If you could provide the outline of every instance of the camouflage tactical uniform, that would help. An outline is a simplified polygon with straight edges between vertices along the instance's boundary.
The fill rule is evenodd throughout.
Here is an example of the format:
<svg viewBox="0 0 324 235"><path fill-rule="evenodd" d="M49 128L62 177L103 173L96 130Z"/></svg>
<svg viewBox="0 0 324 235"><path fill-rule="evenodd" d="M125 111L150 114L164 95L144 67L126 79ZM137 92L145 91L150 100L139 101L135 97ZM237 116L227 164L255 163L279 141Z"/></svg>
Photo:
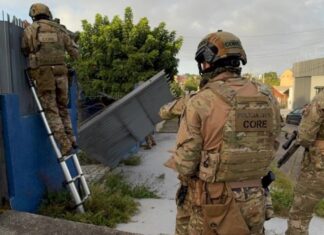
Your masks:
<svg viewBox="0 0 324 235"><path fill-rule="evenodd" d="M321 92L316 95L310 105L305 109L299 128L297 140L304 148L309 148L309 152L305 152L302 164L302 168L294 190L294 201L289 213L288 228L286 232L287 235L308 235L308 229L312 216L315 205L324 197L324 92Z"/></svg>
<svg viewBox="0 0 324 235"><path fill-rule="evenodd" d="M218 234L218 229L215 223L209 223L206 219L207 213L212 213L217 210L212 210L208 212L208 205L212 205L228 198L234 198L239 210L239 215L243 221L240 230L235 230L236 234L263 234L263 225L265 218L265 202L264 191L260 184L260 178L256 178L256 180L239 182L219 182L209 183L208 174L213 175L216 173L209 174L210 168L204 168L204 165L219 164L219 152L224 142L223 140L228 137L224 136L224 126L228 118L230 108L227 103L222 100L219 95L215 94L210 87L218 84L222 84L224 89L232 89L237 94L241 96L253 96L258 93L258 89L255 85L248 81L239 77L236 73L224 72L212 79L207 83L207 87L199 92L188 101L186 108L181 120L179 131L177 137L177 148L174 157L176 164L176 168L181 177L190 178L189 185L189 198L192 209L189 220L188 231L180 234ZM268 138L260 136L260 144L269 145L269 152L273 152L273 148L274 141L280 132L279 110L274 98L272 106L270 111L273 115L274 124L269 137L270 142L262 143L262 138ZM266 172L266 168L270 166L267 162L265 168L262 167L262 171ZM249 163L240 163L240 168ZM227 188L227 193L224 195L224 188ZM268 163L274 156L269 156ZM205 152L208 156L205 160L204 156ZM226 223L236 223L233 221L227 221ZM245 136L242 132L238 135ZM262 154L257 158L262 159ZM209 157L212 155L216 156L215 158ZM234 176L239 177L233 171ZM198 187L194 185L202 185ZM273 98L270 93L269 96Z"/></svg>
<svg viewBox="0 0 324 235"><path fill-rule="evenodd" d="M176 225L175 232L176 235L183 235L188 234L188 228L191 212L192 210L189 195L187 195L182 205L177 205ZM163 105L160 109L159 114L162 119L167 120L175 118L180 118L180 117L183 112L185 108L186 102L190 99L189 95L183 97L181 97L167 104ZM188 186L188 180L184 177L179 177L180 183L181 184L178 190L178 194L180 190L181 186ZM169 159L167 163L165 165L170 168L174 169L174 163L173 159Z"/></svg>
<svg viewBox="0 0 324 235"><path fill-rule="evenodd" d="M185 108L185 106L190 97L188 94L187 96L181 97L171 102L164 105L160 108L159 114L162 119L167 120L175 118L179 118L183 112Z"/></svg>
<svg viewBox="0 0 324 235"><path fill-rule="evenodd" d="M75 43L69 36L67 31L58 24L50 20L42 19L35 21L25 29L22 38L22 49L24 53L28 57L30 77L34 80L37 89L37 93L49 124L56 140L61 146L62 155L66 155L71 150L72 145L76 146L76 141L73 132L70 117L67 109L68 99L68 80L67 76L68 70L64 60L66 50L72 58L76 59L78 56L78 49Z"/></svg>

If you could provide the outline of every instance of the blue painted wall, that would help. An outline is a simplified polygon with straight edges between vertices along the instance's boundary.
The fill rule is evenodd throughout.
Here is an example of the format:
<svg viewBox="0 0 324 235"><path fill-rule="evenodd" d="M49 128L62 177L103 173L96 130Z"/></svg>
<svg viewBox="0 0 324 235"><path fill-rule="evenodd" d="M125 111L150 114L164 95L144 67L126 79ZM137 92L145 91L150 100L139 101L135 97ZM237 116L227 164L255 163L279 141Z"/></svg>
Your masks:
<svg viewBox="0 0 324 235"><path fill-rule="evenodd" d="M52 148L40 115L37 113L24 116L20 115L20 106L24 104L19 103L19 96L15 94L2 94L0 97L0 113L2 122L3 130L2 134L4 143L4 150L6 162L9 196L12 209L29 212L36 212L41 201L46 191L56 191L63 188L64 177L59 164L58 164L56 156ZM70 112L75 133L77 129L77 90L75 76L70 89ZM72 166L72 162L69 162L69 166L75 176L75 171Z"/></svg>

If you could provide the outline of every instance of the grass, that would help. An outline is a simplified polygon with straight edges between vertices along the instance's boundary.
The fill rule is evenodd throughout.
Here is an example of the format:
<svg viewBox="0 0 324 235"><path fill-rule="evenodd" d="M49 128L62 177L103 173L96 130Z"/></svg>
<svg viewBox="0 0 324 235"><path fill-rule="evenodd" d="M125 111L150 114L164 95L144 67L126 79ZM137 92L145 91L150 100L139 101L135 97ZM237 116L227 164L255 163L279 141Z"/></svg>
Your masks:
<svg viewBox="0 0 324 235"><path fill-rule="evenodd" d="M114 227L119 223L127 223L138 210L139 205L134 198L158 198L156 194L148 189L145 185L140 185L132 186L125 181L121 175L117 174L108 174L101 184L95 184L90 186L91 194L91 198L86 201L85 206L85 214L76 213L73 209L69 192L66 191L54 193L48 193L41 206L40 205L39 213L43 215L75 221L99 225L104 225L110 227Z"/></svg>
<svg viewBox="0 0 324 235"><path fill-rule="evenodd" d="M81 150L77 155L78 157L78 159L81 165L95 164L99 164L97 163L99 162L93 159L90 159L86 153L87 152L85 152Z"/></svg>
<svg viewBox="0 0 324 235"><path fill-rule="evenodd" d="M291 180L282 172L277 168L272 167L272 171L276 174L276 180L272 183L271 188L271 193L274 211L277 216L281 216L285 217L288 216L289 210L293 201L293 184Z"/></svg>
<svg viewBox="0 0 324 235"><path fill-rule="evenodd" d="M276 176L276 179L271 186L271 193L274 210L274 211L277 216L286 217L288 216L289 210L292 204L293 200L293 186L294 188L293 182L289 179L290 178L278 169L273 167L272 169ZM324 200L323 198L316 206L314 211L316 215L320 217L324 217Z"/></svg>
<svg viewBox="0 0 324 235"><path fill-rule="evenodd" d="M141 156L136 155L132 155L134 156L131 156L128 158L121 161L121 163L125 164L123 165L132 166L137 166L141 164Z"/></svg>
<svg viewBox="0 0 324 235"><path fill-rule="evenodd" d="M323 199L316 205L315 210L315 214L320 217L324 217L324 201Z"/></svg>

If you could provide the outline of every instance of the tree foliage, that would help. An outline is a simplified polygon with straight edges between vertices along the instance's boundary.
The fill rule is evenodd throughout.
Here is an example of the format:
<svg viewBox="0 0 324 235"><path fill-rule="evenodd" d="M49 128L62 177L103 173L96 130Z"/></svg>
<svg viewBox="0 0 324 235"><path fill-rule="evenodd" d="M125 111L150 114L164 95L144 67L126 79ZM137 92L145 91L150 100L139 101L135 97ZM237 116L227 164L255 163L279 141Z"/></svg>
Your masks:
<svg viewBox="0 0 324 235"><path fill-rule="evenodd" d="M187 74L187 79L184 85L184 90L189 92L196 91L199 89L200 78L201 80L200 76L195 75L191 75Z"/></svg>
<svg viewBox="0 0 324 235"><path fill-rule="evenodd" d="M171 92L174 97L181 97L185 95L185 92L184 91L179 84L179 83L174 80L170 83L170 88Z"/></svg>
<svg viewBox="0 0 324 235"><path fill-rule="evenodd" d="M165 23L161 22L157 27L151 29L147 18L140 19L138 23L134 25L133 18L133 13L131 7L126 7L123 20L118 16L114 16L111 21L105 16L97 14L95 18L95 22L92 24L85 20L81 21L83 30L80 34L79 44L80 50L80 58L76 63L76 67L82 87L86 95L93 96L100 92L104 92L116 99L120 98L132 90L135 84L141 81L145 81L158 72L163 69L171 76L177 73L177 69L178 61L175 56L179 51L182 44L182 37L177 37L174 31L168 32Z"/></svg>
<svg viewBox="0 0 324 235"><path fill-rule="evenodd" d="M276 72L267 72L263 74L263 83L264 83L270 87L274 86L278 86L280 85L280 81Z"/></svg>

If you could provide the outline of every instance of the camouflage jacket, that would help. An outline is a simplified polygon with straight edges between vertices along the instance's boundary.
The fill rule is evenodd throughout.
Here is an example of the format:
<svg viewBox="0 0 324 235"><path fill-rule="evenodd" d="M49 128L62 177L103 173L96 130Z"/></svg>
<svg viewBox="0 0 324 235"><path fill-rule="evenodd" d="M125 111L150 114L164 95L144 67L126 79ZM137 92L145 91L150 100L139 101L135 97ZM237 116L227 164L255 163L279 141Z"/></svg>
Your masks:
<svg viewBox="0 0 324 235"><path fill-rule="evenodd" d="M324 140L324 91L321 92L315 96L311 103L305 108L301 122L299 126L298 133L297 142L303 146L305 147L309 147L314 144L315 140Z"/></svg>
<svg viewBox="0 0 324 235"><path fill-rule="evenodd" d="M210 89L203 89L192 97L188 101L181 119L180 124L179 131L177 135L176 146L176 150L174 156L177 172L182 175L189 176L197 175L199 169L199 165L201 161L201 155L202 151L218 151L222 145L223 129L225 123L228 115L231 108ZM208 87L208 83L212 83L216 81L223 81L234 90L237 90L249 83L247 94L249 95L256 94L258 91L255 85L245 79L241 78L237 75L229 72L224 72L209 81L206 86ZM277 136L280 132L279 128L274 131L274 135ZM273 113L279 118L279 109ZM272 102L276 103L275 98ZM278 107L275 104L274 107Z"/></svg>
<svg viewBox="0 0 324 235"><path fill-rule="evenodd" d="M187 95L186 96L179 98L171 102L164 105L160 108L159 114L162 119L167 120L175 118L181 116L185 108L185 106L191 96Z"/></svg>

